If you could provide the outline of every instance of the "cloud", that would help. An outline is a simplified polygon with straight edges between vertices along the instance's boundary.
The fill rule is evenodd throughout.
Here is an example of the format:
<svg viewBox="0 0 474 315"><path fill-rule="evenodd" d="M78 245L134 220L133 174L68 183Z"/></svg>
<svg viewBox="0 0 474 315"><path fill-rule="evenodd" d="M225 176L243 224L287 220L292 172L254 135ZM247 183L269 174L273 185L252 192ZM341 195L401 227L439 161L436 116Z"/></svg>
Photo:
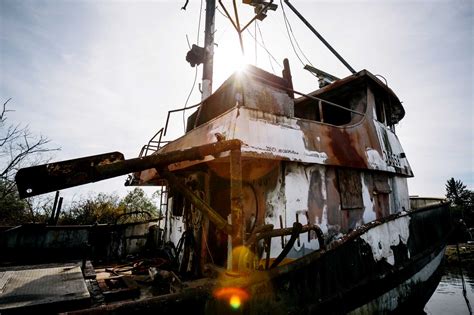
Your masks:
<svg viewBox="0 0 474 315"><path fill-rule="evenodd" d="M16 112L11 115L13 120L30 124L32 130L49 137L63 149L54 159L60 160L118 150L128 157L136 156L140 148L164 124L168 110L182 107L194 79L194 70L184 60L188 48L185 35L194 43L196 39L199 1L191 2L186 12L175 2L30 2L0 1L0 97L12 97ZM385 76L406 107L407 115L396 129L416 175L409 183L411 193L421 195L444 195L444 181L453 175L473 187L472 165L473 133L472 107L473 66L472 1L442 2L329 2L319 1L298 3L298 8L325 38L357 69L365 68ZM279 61L286 57L290 57L295 89L305 92L317 89L317 81L302 68L291 49L280 9L270 14L260 25L266 46ZM341 77L350 74L286 7L287 14L300 45L315 66ZM216 18L216 69L214 89L231 73L225 54L219 53L239 49L236 32L219 13ZM125 189L116 186L120 179L78 189L120 190L122 194ZM175 113L170 133L173 137L182 134L181 116ZM258 54L259 65L272 72L266 53L260 48ZM248 34L244 34L246 50L253 60L254 43ZM200 96L196 89L189 104L198 103ZM275 66L277 74L282 70ZM203 27L200 36L202 45Z"/></svg>

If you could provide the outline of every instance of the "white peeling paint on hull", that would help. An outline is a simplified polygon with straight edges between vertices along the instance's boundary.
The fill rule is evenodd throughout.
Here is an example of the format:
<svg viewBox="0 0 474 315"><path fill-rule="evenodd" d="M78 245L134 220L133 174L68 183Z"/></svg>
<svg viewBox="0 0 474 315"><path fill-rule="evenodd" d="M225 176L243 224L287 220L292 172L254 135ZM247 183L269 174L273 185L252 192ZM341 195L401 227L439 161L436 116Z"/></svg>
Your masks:
<svg viewBox="0 0 474 315"><path fill-rule="evenodd" d="M409 237L409 228L410 216L402 216L394 220L375 227L369 230L364 234L360 236L371 248L373 256L376 261L384 260L393 266L395 263L394 253L392 247L400 244L400 242L406 245ZM407 248L407 255L410 259L410 253Z"/></svg>
<svg viewBox="0 0 474 315"><path fill-rule="evenodd" d="M416 287L419 289L416 285L427 281L435 272L439 268L445 252L446 246L437 255L437 256L410 278L396 287L374 299L370 302L348 313L353 315L364 314L369 314L384 313L392 311L396 309L410 297L414 293L413 291Z"/></svg>

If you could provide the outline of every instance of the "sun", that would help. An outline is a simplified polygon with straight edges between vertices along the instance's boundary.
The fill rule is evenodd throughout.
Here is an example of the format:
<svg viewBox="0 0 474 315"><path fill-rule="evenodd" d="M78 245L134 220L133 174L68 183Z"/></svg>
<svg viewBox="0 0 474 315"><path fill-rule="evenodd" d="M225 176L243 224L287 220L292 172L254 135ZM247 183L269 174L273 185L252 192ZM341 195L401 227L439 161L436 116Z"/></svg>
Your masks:
<svg viewBox="0 0 474 315"><path fill-rule="evenodd" d="M226 41L217 46L214 50L214 82L219 84L221 83L234 73L243 71L248 65L252 63L251 58L246 54L242 53L240 46L233 41Z"/></svg>

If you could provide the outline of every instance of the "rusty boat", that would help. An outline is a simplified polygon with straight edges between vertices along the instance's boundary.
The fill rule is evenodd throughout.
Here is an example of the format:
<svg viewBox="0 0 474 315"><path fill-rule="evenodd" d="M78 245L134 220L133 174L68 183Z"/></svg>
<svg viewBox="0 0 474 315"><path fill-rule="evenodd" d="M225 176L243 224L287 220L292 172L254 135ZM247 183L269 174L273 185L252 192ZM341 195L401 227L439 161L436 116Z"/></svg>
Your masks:
<svg viewBox="0 0 474 315"><path fill-rule="evenodd" d="M407 181L414 174L395 131L395 126L406 113L397 95L376 76L364 69L340 79L312 67L306 67L319 78L319 88L309 93L299 93L293 86L289 62L285 59L282 77L252 66L232 75L211 94L208 58L204 58L203 99L188 118L186 134L172 141L163 141L167 128L162 128L142 149L138 158L127 160L118 152L37 166L20 170L16 177L20 194L25 197L127 174L127 185L157 186L162 190L160 208L162 215L146 233L155 237L154 247L173 248L176 264L166 270L154 269L159 274L168 273L166 289L157 294L143 295L118 303L86 304L79 307L61 309L77 314L98 313L128 314L132 312L153 313L234 314L307 314L311 313L346 314L386 313L422 310L440 281L445 247L452 229L449 208L442 203L411 210ZM207 1L206 32L206 54L212 51L213 1ZM82 241L98 253L97 230L92 238L93 227L88 227ZM259 13L272 9L273 2L243 1L253 3ZM80 255L81 242L64 244L72 254ZM194 59L199 46L187 56ZM294 12L299 14L289 2L285 1ZM18 248L8 247L13 252Z"/></svg>

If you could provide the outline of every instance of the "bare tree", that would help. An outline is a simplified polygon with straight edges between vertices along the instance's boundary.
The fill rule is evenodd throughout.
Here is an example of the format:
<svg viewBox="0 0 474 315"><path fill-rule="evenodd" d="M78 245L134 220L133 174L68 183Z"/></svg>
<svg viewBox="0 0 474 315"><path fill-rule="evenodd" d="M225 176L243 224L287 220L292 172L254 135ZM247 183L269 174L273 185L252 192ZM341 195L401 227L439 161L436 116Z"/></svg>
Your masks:
<svg viewBox="0 0 474 315"><path fill-rule="evenodd" d="M0 114L0 204L2 208L11 207L17 208L22 205L27 206L27 204L18 201L18 194L14 179L16 172L21 168L45 162L45 158L44 153L60 150L57 148L53 148L47 147L51 140L41 135L34 135L30 130L28 125L24 126L17 124L10 124L7 120L7 114L12 111L7 106L11 98L3 103ZM0 209L3 213L8 209Z"/></svg>

